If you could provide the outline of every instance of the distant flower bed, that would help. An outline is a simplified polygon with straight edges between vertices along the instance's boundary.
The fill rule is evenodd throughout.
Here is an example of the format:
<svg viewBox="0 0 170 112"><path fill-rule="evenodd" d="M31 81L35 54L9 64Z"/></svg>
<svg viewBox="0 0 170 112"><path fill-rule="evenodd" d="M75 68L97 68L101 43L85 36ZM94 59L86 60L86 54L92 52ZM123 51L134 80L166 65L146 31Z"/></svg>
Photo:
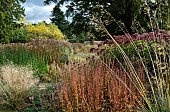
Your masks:
<svg viewBox="0 0 170 112"><path fill-rule="evenodd" d="M164 40L167 41L170 39L170 35L167 35L169 34L165 31L161 30L160 31L154 32L144 33L140 35L141 34L135 33L135 34L131 36L130 34L126 34L118 36L113 36L113 39L119 44L123 44L127 46L128 45L132 42L135 41L140 41L138 40L147 41L155 41L153 40L158 41ZM107 40L103 42L100 44L99 45L99 46L107 44L105 45L114 45L114 42L111 40L107 39Z"/></svg>
<svg viewBox="0 0 170 112"><path fill-rule="evenodd" d="M104 51L103 49L108 46L114 47L115 45L115 41L114 43L113 38L119 45L128 46L134 43L139 41L148 42L156 41L157 42L161 42L162 40L167 42L168 41L170 40L170 36L166 31L160 30L160 31L145 33L141 34L141 35L137 33L136 33L131 36L130 34L127 34L116 36L115 35L111 38L113 39L107 39L104 41L100 42L100 44L98 44L98 48L92 48L91 47L90 52L94 52L92 53L97 52L95 53L100 54Z"/></svg>

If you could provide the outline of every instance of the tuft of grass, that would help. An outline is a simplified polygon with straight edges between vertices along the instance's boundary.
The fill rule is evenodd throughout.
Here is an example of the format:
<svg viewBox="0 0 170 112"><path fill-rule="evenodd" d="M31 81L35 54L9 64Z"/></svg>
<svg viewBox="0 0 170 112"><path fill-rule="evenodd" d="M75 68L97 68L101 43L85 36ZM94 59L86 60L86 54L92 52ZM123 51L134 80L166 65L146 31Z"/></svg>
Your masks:
<svg viewBox="0 0 170 112"><path fill-rule="evenodd" d="M11 44L0 44L0 64L4 64L9 61L11 61L15 64L20 65L24 65L22 66L28 65L28 64L32 66L33 70L35 71L34 75L37 77L44 79L47 75L48 77L49 72L48 68L54 60L61 66L62 64L67 62L69 61L69 57L72 53L72 49L69 43L65 41L59 41L52 39L47 39L45 40L35 40L31 42L23 44L19 43Z"/></svg>
<svg viewBox="0 0 170 112"><path fill-rule="evenodd" d="M19 110L26 107L27 106L26 102L26 98L29 96L29 92L32 87L36 86L39 80L34 78L33 76L33 72L34 73L30 67L26 66L20 66L14 65L14 64L10 62L10 63L3 65L0 66L0 100L1 98L0 104L5 107L14 109Z"/></svg>
<svg viewBox="0 0 170 112"><path fill-rule="evenodd" d="M77 112L82 111L93 111L91 112L100 111L127 111L132 109L136 107L138 103L137 99L140 100L140 96L137 90L134 86L134 85L130 80L127 75L127 74L119 64L111 62L109 59L107 62L107 66L102 60L98 59L96 60L92 60L88 63L84 64L77 63L73 63L71 70L70 68L70 73L63 74L63 77L67 76L62 86L61 85L57 86L56 85L57 90L58 98L59 96L58 102L60 102L60 108L64 111L73 111ZM140 67L140 63L136 68L138 75L142 80L143 78L143 83L145 82L144 75L144 70ZM109 63L111 66L108 68ZM131 91L128 90L131 89Z"/></svg>

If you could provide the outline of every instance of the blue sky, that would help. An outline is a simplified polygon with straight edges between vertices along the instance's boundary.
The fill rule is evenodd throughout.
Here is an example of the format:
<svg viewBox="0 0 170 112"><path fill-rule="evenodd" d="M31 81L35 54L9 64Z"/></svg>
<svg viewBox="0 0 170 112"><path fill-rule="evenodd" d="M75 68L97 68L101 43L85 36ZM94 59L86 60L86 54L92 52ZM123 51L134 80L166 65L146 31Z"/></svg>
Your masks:
<svg viewBox="0 0 170 112"><path fill-rule="evenodd" d="M49 18L50 18L51 12L53 9L55 5L56 4L51 3L53 4L48 5L44 5L44 0L25 0L27 1L23 4L21 5L25 8L26 20L33 23L37 23L44 20L45 21L48 23L51 22ZM63 9L64 11L64 8Z"/></svg>

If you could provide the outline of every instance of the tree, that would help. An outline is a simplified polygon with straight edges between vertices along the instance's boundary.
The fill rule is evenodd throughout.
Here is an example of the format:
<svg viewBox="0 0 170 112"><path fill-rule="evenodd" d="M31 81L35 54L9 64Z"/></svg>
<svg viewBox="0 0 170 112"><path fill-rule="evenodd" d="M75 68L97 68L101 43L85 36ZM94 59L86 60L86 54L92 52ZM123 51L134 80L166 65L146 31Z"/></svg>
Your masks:
<svg viewBox="0 0 170 112"><path fill-rule="evenodd" d="M156 17L158 20L157 19L158 23L158 28L161 29L167 29L168 25L168 20L170 16L169 14L170 14L169 10L170 12L170 0L155 0L156 2L155 3L156 7L155 12L156 10Z"/></svg>
<svg viewBox="0 0 170 112"><path fill-rule="evenodd" d="M69 35L68 26L69 28L69 23L65 18L64 14L58 6L55 6L52 12L52 16L51 20L52 22L53 23L58 26L58 27L64 34Z"/></svg>
<svg viewBox="0 0 170 112"><path fill-rule="evenodd" d="M168 23L169 15L170 7L169 0L153 0L155 1L149 0L144 0L143 4L141 8L141 13L142 11L141 15L138 16L138 20L140 20L140 24L142 24L142 26L145 26L146 31L154 31L160 29L165 29L165 31L168 27Z"/></svg>
<svg viewBox="0 0 170 112"><path fill-rule="evenodd" d="M60 30L67 36L70 36L71 35L70 30L69 24L70 26L70 24L68 20L66 20L65 16L63 11L61 11L60 6L56 5L53 9L52 13L51 18L50 18L53 24L57 25ZM46 5L50 4L48 3L50 2L45 2Z"/></svg>
<svg viewBox="0 0 170 112"><path fill-rule="evenodd" d="M159 5L161 4L160 0L155 0L155 2L152 1L154 0L47 0L44 2L50 4L48 3L54 2L59 7L68 2L69 4L66 6L67 8L65 15L65 16L70 17L73 19L71 25L73 26L72 28L74 32L74 33L78 34L79 33L83 33L91 31L97 36L102 34L99 32L95 32L94 27L94 26L98 26L97 23L93 22L93 24L89 24L90 21L91 22L91 17L94 17L101 20L101 21L106 23L105 25L107 29L111 34L112 35L121 34L127 32L131 34L135 33L137 31L142 28L146 28L146 32L152 29L150 24L152 24L156 19L151 22L150 20L150 16L145 11L148 6L152 9L150 10L157 10L156 14L157 21L159 18L157 11L159 13L158 8L162 10L167 8L165 4L163 5ZM161 20L164 21L165 24L167 20L165 18L168 16L162 15L161 17L165 19ZM146 5L148 4L152 4L158 6L156 9L150 5ZM138 23L140 27L141 28L136 28L136 23ZM163 0L167 2L169 0ZM122 28L124 29L122 31L121 27ZM166 12L167 10L163 11ZM163 25L166 26L166 24ZM58 17L53 17L56 18Z"/></svg>
<svg viewBox="0 0 170 112"><path fill-rule="evenodd" d="M15 28L13 26L17 23L15 22L20 20L20 17L21 19L24 15L24 9L21 7L20 2L24 3L26 1L24 0L1 0L0 3L0 30L1 28L0 33L0 42L4 42L7 43L9 42L9 38L12 34L12 30Z"/></svg>
<svg viewBox="0 0 170 112"><path fill-rule="evenodd" d="M141 3L141 0L89 0L78 0L80 1L74 0L55 0L57 1L50 0L46 0L45 3L48 4L52 2L56 3L56 6L61 7L64 3L69 2L69 5L67 5L67 10L65 15L73 18L72 24L71 25L75 27L73 28L78 30L74 30L74 33L85 33L90 31L88 30L94 31L92 32L96 31L89 25L90 17L92 17L94 15L100 17L102 16L103 17L103 21L111 18L108 17L108 16L101 13L101 8L105 9L107 11L114 17L116 21L122 21L128 31L128 32L132 32L131 29L132 22L139 12L140 7ZM119 27L116 22L111 22L113 23L107 25L107 29L113 34L117 34L121 32L117 29L119 29ZM102 6L100 7L102 8L95 7L98 5ZM100 33L96 33L94 34L98 34Z"/></svg>

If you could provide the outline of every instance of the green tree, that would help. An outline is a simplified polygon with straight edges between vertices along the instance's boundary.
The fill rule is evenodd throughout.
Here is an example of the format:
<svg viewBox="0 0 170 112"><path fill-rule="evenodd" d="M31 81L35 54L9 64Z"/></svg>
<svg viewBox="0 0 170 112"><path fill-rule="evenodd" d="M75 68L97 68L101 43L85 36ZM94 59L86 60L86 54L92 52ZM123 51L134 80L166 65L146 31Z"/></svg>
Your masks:
<svg viewBox="0 0 170 112"><path fill-rule="evenodd" d="M168 25L168 20L170 16L169 14L170 14L169 10L170 12L170 0L156 0L155 5L156 3L156 13L157 11L156 16L158 23L158 28L161 29L167 29Z"/></svg>
<svg viewBox="0 0 170 112"><path fill-rule="evenodd" d="M98 17L101 17L102 15L103 22L106 18L106 20L110 19L108 16L101 13L101 8L95 7L98 5L99 5L104 9L110 13L115 19L117 21L122 21L128 31L128 32L132 32L131 29L132 22L136 16L139 12L140 7L141 3L141 0L99 0L98 1L94 0L78 0L80 1L74 0L55 0L57 1L50 0L46 0L45 3L48 4L52 2L56 3L56 6L60 7L61 6L65 3L68 2L66 13L65 15L69 17L72 17L72 21L71 25L73 30L73 33L77 35L78 34L82 33L87 34L85 33L89 34L89 32L93 31L97 36L102 34L95 32L94 31L93 26L89 25L90 17L92 17L94 15ZM107 29L113 34L117 34L120 33L119 28L119 27L116 22L111 22L113 23L107 25ZM59 16L55 17L56 18Z"/></svg>
<svg viewBox="0 0 170 112"><path fill-rule="evenodd" d="M20 17L21 19L24 15L24 9L22 8L20 3L24 3L26 1L24 0L1 0L0 3L0 42L3 42L8 43L9 41L10 36L12 35L12 30L14 29L13 25L14 27L16 23L15 22L20 20Z"/></svg>
<svg viewBox="0 0 170 112"><path fill-rule="evenodd" d="M63 10L62 12L59 5L56 5L53 9L52 14L50 20L51 18L52 23L58 26L58 27L62 32L63 33L65 34L63 35L70 36L71 35L70 30L70 22L66 19ZM46 5L49 5L49 2L45 2Z"/></svg>
<svg viewBox="0 0 170 112"><path fill-rule="evenodd" d="M138 21L140 21L141 26L144 26L147 32L148 31L154 31L160 29L165 29L165 31L168 27L168 23L170 7L169 0L143 0L146 2L143 2L141 9L141 13L138 17Z"/></svg>
<svg viewBox="0 0 170 112"><path fill-rule="evenodd" d="M95 21L91 22L91 17L94 17L102 21L102 22L106 22L105 25L107 29L112 35L119 34L127 33L127 32L131 34L135 33L137 31L141 31L138 29L145 29L145 31L155 30L155 22L159 23L158 25L157 23L157 29L159 25L160 27L160 22L164 26L160 28L164 28L166 25L167 19L167 14L168 0L154 0L156 1L150 0L46 0L45 2L46 4L50 4L52 2L56 3L56 5L59 9L63 5L67 3L67 9L65 15L65 16L73 18L72 19L72 23L70 24L72 28L73 33L75 34L79 34L83 33L86 34L86 32L90 32L94 33L97 37L101 37L102 34L100 32L96 32L94 28L94 26L99 26L97 22ZM158 22L159 18L160 17L163 19L159 22ZM136 28L137 27L136 23L138 23L140 27ZM148 12L148 8L150 8L150 12ZM56 18L59 16L55 16L52 18ZM155 14L152 15L153 11ZM154 29L151 28L154 27Z"/></svg>

